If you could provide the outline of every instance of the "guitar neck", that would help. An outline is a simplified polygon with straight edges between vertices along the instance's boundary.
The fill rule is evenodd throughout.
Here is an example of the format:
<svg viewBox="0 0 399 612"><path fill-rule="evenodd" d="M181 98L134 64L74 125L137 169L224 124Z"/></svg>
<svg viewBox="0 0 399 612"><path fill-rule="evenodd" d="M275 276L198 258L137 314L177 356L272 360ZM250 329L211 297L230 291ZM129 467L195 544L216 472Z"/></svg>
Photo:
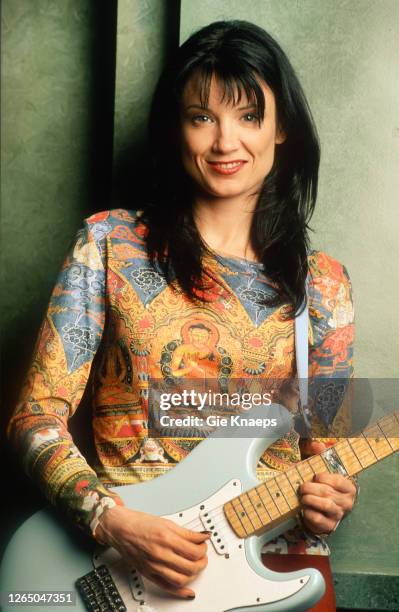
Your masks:
<svg viewBox="0 0 399 612"><path fill-rule="evenodd" d="M323 472L338 473L348 477L355 475L397 451L399 447L399 412L398 411L384 417L355 437L341 439L334 445L322 452L296 464L291 468L243 493L224 504L224 513L230 525L238 537L245 538L254 534L258 535L271 529L297 514L299 510L298 488L301 483L311 481L314 475Z"/></svg>

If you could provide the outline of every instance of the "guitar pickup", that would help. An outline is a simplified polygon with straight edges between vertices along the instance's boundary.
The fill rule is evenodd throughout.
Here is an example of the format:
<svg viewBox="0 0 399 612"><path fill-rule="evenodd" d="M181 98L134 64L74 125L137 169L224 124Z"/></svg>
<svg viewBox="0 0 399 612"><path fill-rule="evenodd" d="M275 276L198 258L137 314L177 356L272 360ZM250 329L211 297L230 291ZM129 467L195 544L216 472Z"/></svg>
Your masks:
<svg viewBox="0 0 399 612"><path fill-rule="evenodd" d="M132 569L129 578L129 582L132 595L134 599L144 605L144 591L145 589L143 581L140 574L136 569Z"/></svg>
<svg viewBox="0 0 399 612"><path fill-rule="evenodd" d="M220 508L213 510L205 510L199 513L200 519L205 531L206 530L212 533L210 539L216 552L221 555L225 555L229 553L228 546L223 534L224 530L224 524L228 525L223 512Z"/></svg>

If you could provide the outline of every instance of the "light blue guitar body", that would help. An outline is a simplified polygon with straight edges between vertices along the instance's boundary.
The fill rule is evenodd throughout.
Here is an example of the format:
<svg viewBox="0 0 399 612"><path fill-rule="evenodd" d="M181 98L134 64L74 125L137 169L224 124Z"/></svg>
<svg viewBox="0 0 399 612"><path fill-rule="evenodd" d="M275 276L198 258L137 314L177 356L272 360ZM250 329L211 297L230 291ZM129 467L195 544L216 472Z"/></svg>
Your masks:
<svg viewBox="0 0 399 612"><path fill-rule="evenodd" d="M324 593L324 581L318 570L310 569L288 573L274 573L261 564L262 545L294 524L294 520L286 521L260 537L252 536L243 541L236 536L221 511L223 504L240 493L259 484L255 474L258 459L266 447L279 438L291 427L291 418L282 406L272 405L267 408L267 417L277 416L278 427L270 428L259 438L221 437L229 434L221 428L197 446L195 450L172 470L157 479L145 483L118 488L118 493L126 505L138 510L171 518L178 523L200 531L212 527L212 538L208 545L208 566L190 585L197 594L193 601L183 601L161 593L152 583L126 570L120 563L116 552L109 549L94 559L95 564L107 563L127 610L134 612L220 612L235 610L246 612L304 611L314 605ZM3 560L0 578L4 612L24 611L38 609L60 611L60 606L10 606L7 593L19 591L76 591L75 583L78 578L93 570L93 551L89 543L70 530L51 510L44 510L35 514L16 532L7 549ZM76 593L76 605L66 608L79 612L87 610L80 596ZM265 407L251 411L250 417L265 416ZM209 516L212 524L206 525Z"/></svg>

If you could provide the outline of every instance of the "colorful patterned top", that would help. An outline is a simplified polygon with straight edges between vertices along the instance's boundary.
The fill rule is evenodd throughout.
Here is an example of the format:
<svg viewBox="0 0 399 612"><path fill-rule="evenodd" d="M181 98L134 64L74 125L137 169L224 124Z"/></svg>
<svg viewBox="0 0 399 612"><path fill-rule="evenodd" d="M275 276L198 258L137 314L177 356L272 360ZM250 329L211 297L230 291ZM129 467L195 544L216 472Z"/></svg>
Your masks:
<svg viewBox="0 0 399 612"><path fill-rule="evenodd" d="M9 433L30 475L38 480L47 497L67 511L82 528L89 530L104 506L123 502L105 486L137 483L163 474L186 456L200 440L191 438L150 438L147 429L148 378L210 377L227 380L234 378L285 379L295 376L294 322L285 318L286 307L270 308L262 304L263 297L274 292L273 284L263 272L263 264L214 253L205 258L204 271L207 282L206 301L187 298L175 283L168 285L157 264L150 264L146 249L146 229L138 213L118 209L96 214L87 219L60 272L38 340L32 365L18 405L9 426ZM344 267L325 253L312 251L309 256L310 376L347 377L352 376L353 312L350 281ZM94 472L74 444L67 427L68 420L78 406L90 375L93 389L93 428L97 459ZM293 430L265 452L258 465L258 478L266 478L300 460L299 437ZM345 418L341 408L334 422L338 431ZM307 546L315 553L314 541L294 549L302 553Z"/></svg>

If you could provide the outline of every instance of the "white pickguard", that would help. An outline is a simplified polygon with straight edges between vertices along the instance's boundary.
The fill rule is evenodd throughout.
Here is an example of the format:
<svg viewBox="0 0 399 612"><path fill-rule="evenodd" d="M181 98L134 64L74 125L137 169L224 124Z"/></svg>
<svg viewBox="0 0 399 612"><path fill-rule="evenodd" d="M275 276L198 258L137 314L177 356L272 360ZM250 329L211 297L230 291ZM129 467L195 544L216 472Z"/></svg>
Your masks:
<svg viewBox="0 0 399 612"><path fill-rule="evenodd" d="M162 591L155 585L134 571L129 573L115 549L108 549L94 556L94 563L96 567L105 563L109 570L129 612L223 612L247 606L260 606L285 599L300 591L309 580L309 576L303 575L299 579L283 580L271 580L259 575L249 564L244 540L239 539L233 532L223 514L218 512L219 520L217 528L217 537L213 536L208 545L208 566L190 585L197 595L193 601L180 600ZM183 526L196 519L205 520L204 513L216 508L221 509L224 503L243 491L239 479L233 479L207 499L192 507L165 517ZM203 529L210 528L204 524Z"/></svg>

